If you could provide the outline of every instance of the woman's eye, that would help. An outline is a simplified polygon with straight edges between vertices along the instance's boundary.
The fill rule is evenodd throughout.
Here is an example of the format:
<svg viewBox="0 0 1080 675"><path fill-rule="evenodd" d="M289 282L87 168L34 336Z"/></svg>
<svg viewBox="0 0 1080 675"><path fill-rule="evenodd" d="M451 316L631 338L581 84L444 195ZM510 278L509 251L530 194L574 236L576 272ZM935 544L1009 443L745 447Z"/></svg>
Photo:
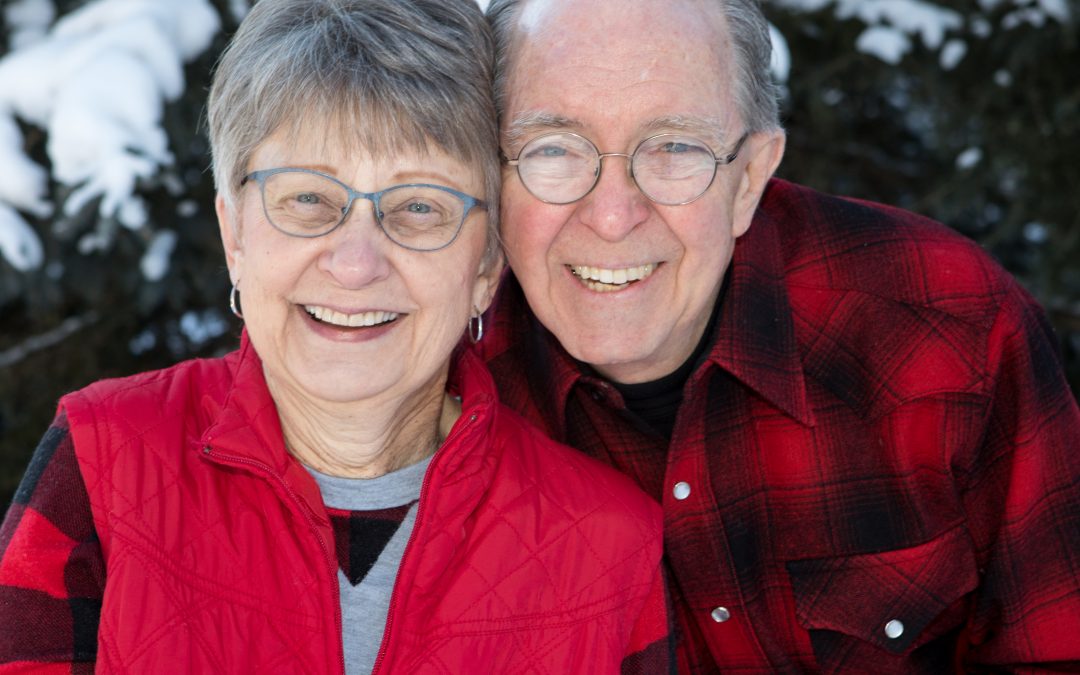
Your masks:
<svg viewBox="0 0 1080 675"><path fill-rule="evenodd" d="M410 213L425 214L432 212L431 206L425 203L419 202L413 202L408 205L408 209Z"/></svg>
<svg viewBox="0 0 1080 675"><path fill-rule="evenodd" d="M309 205L314 205L320 203L321 201L320 197L313 193L301 193L296 196L296 201L302 204Z"/></svg>

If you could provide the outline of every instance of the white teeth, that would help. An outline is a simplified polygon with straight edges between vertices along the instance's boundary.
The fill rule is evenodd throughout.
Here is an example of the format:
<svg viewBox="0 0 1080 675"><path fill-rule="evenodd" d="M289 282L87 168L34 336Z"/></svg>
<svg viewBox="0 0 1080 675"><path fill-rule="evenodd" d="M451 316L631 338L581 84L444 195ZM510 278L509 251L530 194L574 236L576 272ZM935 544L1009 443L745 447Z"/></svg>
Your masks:
<svg viewBox="0 0 1080 675"><path fill-rule="evenodd" d="M395 320L400 315L396 313L383 311L372 311L353 314L346 314L319 306L308 305L304 308L310 315L322 322L344 327L369 327Z"/></svg>
<svg viewBox="0 0 1080 675"><path fill-rule="evenodd" d="M610 288L610 286L623 286L631 282L646 278L655 271L657 264L653 263L645 265L618 269L600 268L582 265L576 265L570 266L572 273L584 281L591 290L619 290Z"/></svg>

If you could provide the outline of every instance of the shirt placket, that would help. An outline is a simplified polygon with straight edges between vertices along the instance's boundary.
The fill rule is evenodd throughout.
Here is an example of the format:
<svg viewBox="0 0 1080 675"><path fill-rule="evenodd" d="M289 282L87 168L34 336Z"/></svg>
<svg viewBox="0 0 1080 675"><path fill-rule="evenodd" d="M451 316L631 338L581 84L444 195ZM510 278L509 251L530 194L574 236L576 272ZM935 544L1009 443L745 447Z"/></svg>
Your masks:
<svg viewBox="0 0 1080 675"><path fill-rule="evenodd" d="M570 443L629 474L664 506L665 553L686 604L675 609L683 613L679 623L692 622L697 630L684 630L683 640L688 642L692 672L713 672L716 664L735 664L768 673L771 667L749 620L727 542L727 534L714 494L703 437L705 395L691 397L682 407L669 450L661 438L626 424L628 413L618 392L604 381L583 377L577 400L580 408L572 405L567 418Z"/></svg>
<svg viewBox="0 0 1080 675"><path fill-rule="evenodd" d="M704 440L704 396L694 396L684 401L669 449L662 498L665 534L665 552L685 596L690 617L704 639L715 663L767 668L769 662L749 620L731 554L727 546L728 537L721 511L716 502Z"/></svg>

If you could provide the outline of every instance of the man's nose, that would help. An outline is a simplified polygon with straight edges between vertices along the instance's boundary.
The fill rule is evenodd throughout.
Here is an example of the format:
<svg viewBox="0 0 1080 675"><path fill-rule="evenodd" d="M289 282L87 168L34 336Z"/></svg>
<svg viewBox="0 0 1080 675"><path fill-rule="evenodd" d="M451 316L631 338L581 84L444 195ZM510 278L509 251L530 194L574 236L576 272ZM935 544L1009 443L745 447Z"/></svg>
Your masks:
<svg viewBox="0 0 1080 675"><path fill-rule="evenodd" d="M604 240L614 242L620 241L649 216L649 200L639 189L631 175L630 166L631 156L621 153L606 153L601 156L600 176L592 191L584 198L580 211L581 220Z"/></svg>
<svg viewBox="0 0 1080 675"><path fill-rule="evenodd" d="M320 268L331 276L344 288L359 289L389 276L391 265L387 253L395 245L382 230L375 217L370 203L357 201L350 210L345 221L334 231L324 236L326 247L319 259Z"/></svg>

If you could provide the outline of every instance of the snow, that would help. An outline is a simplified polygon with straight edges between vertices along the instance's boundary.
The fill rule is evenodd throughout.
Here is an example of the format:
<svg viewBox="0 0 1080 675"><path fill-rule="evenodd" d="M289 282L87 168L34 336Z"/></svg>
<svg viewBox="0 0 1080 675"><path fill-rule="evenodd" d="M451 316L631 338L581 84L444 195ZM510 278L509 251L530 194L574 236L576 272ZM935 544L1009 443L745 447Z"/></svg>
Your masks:
<svg viewBox="0 0 1080 675"><path fill-rule="evenodd" d="M889 25L908 35L919 34L924 44L931 49L936 49L941 45L946 31L958 29L962 24L962 17L957 12L945 9L932 3L915 0L838 0L836 11L838 18L857 17L869 26Z"/></svg>
<svg viewBox="0 0 1080 675"><path fill-rule="evenodd" d="M902 58L911 48L911 41L905 33L895 28L884 26L872 26L861 33L856 42L856 50L874 56L887 63L895 65L899 63Z"/></svg>
<svg viewBox="0 0 1080 675"><path fill-rule="evenodd" d="M983 153L982 148L972 147L966 149L958 155L955 161L956 167L961 170L972 168L982 160Z"/></svg>
<svg viewBox="0 0 1080 675"><path fill-rule="evenodd" d="M1044 243L1049 239L1050 230L1046 225L1040 222L1035 221L1024 224L1023 231L1023 237L1029 242L1036 245Z"/></svg>
<svg viewBox="0 0 1080 675"><path fill-rule="evenodd" d="M184 90L183 64L204 52L220 29L220 18L208 0L94 0L58 20L47 33L35 39L20 38L20 47L0 59L0 158L6 174L0 184L0 205L43 217L51 211L46 200L48 174L25 155L15 117L46 131L46 151L52 167L51 179L73 189L61 209L69 216L99 198L99 215L132 229L148 228L147 207L137 192L138 183L154 176L173 162L161 121L164 103L178 98ZM7 244L0 250L7 261L20 270L35 260L25 240L35 237L22 219L8 215L0 224L0 239ZM6 9L5 20L15 12L20 35L32 35L32 28L40 25L52 3L24 0ZM94 250L108 243L108 237L98 232L80 242L80 250ZM162 257L155 256L153 264L142 267L161 274Z"/></svg>
<svg viewBox="0 0 1080 675"><path fill-rule="evenodd" d="M0 253L16 270L23 271L34 269L40 266L43 258L41 242L33 231L14 209L0 201Z"/></svg>
<svg viewBox="0 0 1080 675"><path fill-rule="evenodd" d="M191 311L187 312L180 317L179 328L182 334L193 344L200 345L225 333L229 328L229 323L220 312L212 309L200 313Z"/></svg>
<svg viewBox="0 0 1080 675"><path fill-rule="evenodd" d="M147 280L153 282L160 281L168 271L169 265L169 260L177 242L177 234L171 230L163 230L156 232L140 262L140 269Z"/></svg>
<svg viewBox="0 0 1080 675"><path fill-rule="evenodd" d="M1021 17L1020 21L1028 21L1037 26L1041 26L1048 19L1065 24L1071 20L1072 12L1067 0L1037 0L1033 3L1028 0L979 0L979 6L987 12L998 8L1003 4L1010 4L1019 8L1014 14ZM1002 25L1009 29L1008 22ZM1014 19L1015 24L1020 22Z"/></svg>
<svg viewBox="0 0 1080 675"><path fill-rule="evenodd" d="M26 46L41 39L46 33L56 14L56 9L50 0L15 0L4 9L4 23L11 29L9 49L15 50Z"/></svg>
<svg viewBox="0 0 1080 675"><path fill-rule="evenodd" d="M957 39L953 39L946 42L943 47L940 54L939 61L941 68L946 71L954 69L959 62L963 59L967 51L967 45L964 41Z"/></svg>
<svg viewBox="0 0 1080 675"><path fill-rule="evenodd" d="M780 31L770 23L769 29L772 47L771 60L770 66L773 76L778 83L786 83L790 72L791 64L791 54L786 40Z"/></svg>
<svg viewBox="0 0 1080 675"><path fill-rule="evenodd" d="M30 160L22 151L22 136L14 119L0 115L0 165L3 169L4 178L0 182L0 204L7 202L10 206L39 217L46 217L52 214L52 204L46 199L45 186L47 175L44 168Z"/></svg>
<svg viewBox="0 0 1080 675"><path fill-rule="evenodd" d="M772 0L772 3L796 11L817 11L831 4L837 17L841 19L858 19L868 27L857 38L855 49L895 65L911 49L913 37L918 36L926 47L936 50L941 46L948 31L962 28L963 20L960 14L931 2L919 0Z"/></svg>

